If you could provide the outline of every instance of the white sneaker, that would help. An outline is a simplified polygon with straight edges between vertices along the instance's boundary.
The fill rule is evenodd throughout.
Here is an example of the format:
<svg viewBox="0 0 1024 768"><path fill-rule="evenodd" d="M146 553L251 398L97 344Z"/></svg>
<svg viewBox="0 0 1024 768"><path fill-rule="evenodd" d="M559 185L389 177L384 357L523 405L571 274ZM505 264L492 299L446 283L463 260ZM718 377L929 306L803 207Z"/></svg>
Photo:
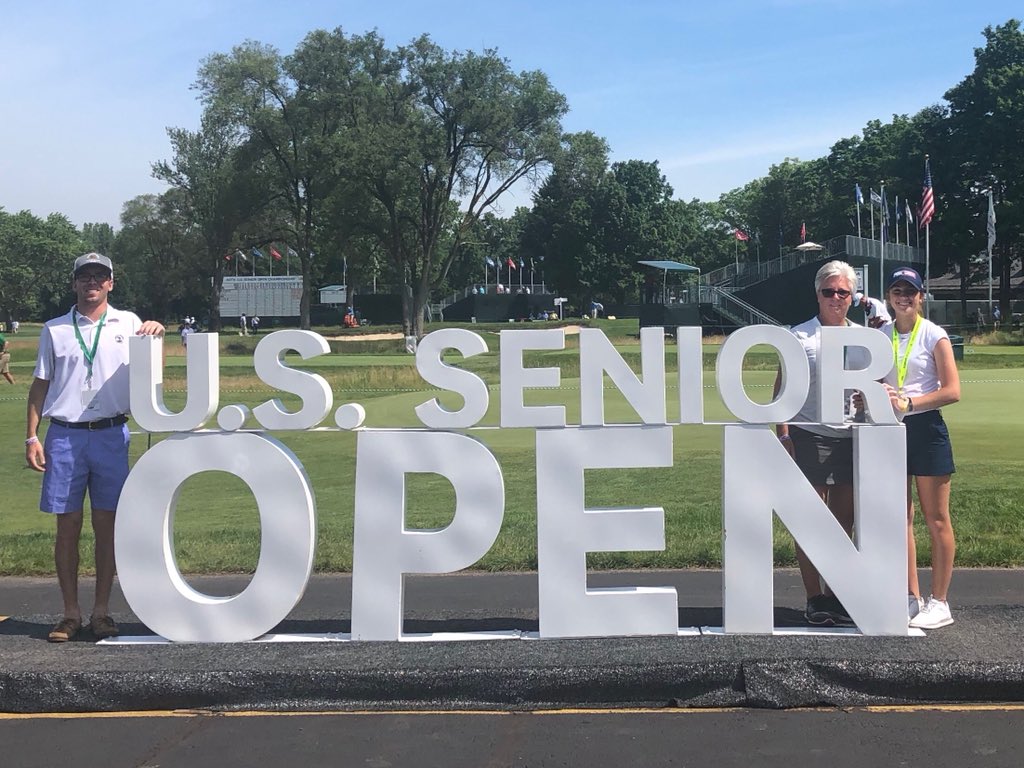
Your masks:
<svg viewBox="0 0 1024 768"><path fill-rule="evenodd" d="M912 594L908 594L908 618L912 620L923 610L925 604L923 599L911 593Z"/></svg>
<svg viewBox="0 0 1024 768"><path fill-rule="evenodd" d="M950 625L954 622L947 602L931 597L920 611L909 623L910 627L925 629L935 629Z"/></svg>

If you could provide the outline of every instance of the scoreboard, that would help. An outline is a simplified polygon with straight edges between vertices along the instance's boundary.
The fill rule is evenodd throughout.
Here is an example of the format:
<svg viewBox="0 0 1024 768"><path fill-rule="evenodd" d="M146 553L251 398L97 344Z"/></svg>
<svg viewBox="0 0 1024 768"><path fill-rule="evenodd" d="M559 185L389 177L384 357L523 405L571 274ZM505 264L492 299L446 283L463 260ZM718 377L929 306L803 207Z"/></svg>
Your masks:
<svg viewBox="0 0 1024 768"><path fill-rule="evenodd" d="M268 317L298 317L300 313L300 305L302 290L302 276L271 276L243 277L223 277L219 311L221 317L237 317L241 315Z"/></svg>

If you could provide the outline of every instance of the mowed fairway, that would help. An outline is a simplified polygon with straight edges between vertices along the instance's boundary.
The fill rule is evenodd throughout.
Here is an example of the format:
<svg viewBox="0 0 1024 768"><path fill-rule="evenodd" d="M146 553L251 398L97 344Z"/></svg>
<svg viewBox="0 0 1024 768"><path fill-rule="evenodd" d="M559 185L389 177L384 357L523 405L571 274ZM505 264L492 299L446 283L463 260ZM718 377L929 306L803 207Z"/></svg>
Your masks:
<svg viewBox="0 0 1024 768"><path fill-rule="evenodd" d="M961 402L944 410L953 440L958 472L954 477L952 508L958 539L958 566L1024 566L1024 525L1021 521L1019 480L1024 463L1019 446L1024 420L1024 368L1008 367L1022 358L1017 347L971 349L961 372L963 395ZM587 506L663 506L667 515L665 552L593 553L588 562L595 568L716 566L721 558L721 426L675 426L672 468L633 470L587 470ZM192 478L184 485L175 521L175 546L180 568L187 572L252 572L258 559L260 535L255 501L240 479L212 471ZM21 446L31 365L28 348L16 357L17 385L0 390L0 428L9 448L0 455L0 475L6 479L0 512L0 575L52 574L52 520L37 510L40 476L25 468ZM486 336L492 351L465 364L489 381L492 402L481 428L470 433L495 452L506 484L506 512L499 540L477 567L492 570L536 568L535 430L528 429L497 430L499 386L496 334ZM384 349L372 354L334 353L302 365L327 377L335 394L335 405L359 401L367 410L367 427L418 426L414 406L438 395L448 408L459 407L459 398L430 389L417 375L411 356ZM319 532L316 565L318 571L345 571L351 568L356 434L334 430L276 434L303 461L316 493ZM573 338L565 351L527 353L527 366L560 366L563 375L561 388L528 391L528 405L564 404L569 424L579 421L578 348ZM408 476L408 525L435 528L451 520L455 492L446 479L428 475ZM222 337L220 404L243 403L252 407L277 395L253 375L250 355L226 355L231 339ZM771 359L753 359L743 378L752 400L769 400L774 364ZM183 358L169 355L165 378L168 405L178 407L184 400ZM705 419L709 422L733 421L718 397L711 368L704 371ZM635 422L637 416L606 378L606 422ZM670 421L678 415L675 347L667 347L667 402ZM777 526L776 563L794 565L792 542L782 528ZM625 336L612 339L637 371L639 346ZM155 436L134 435L132 455L137 458ZM917 540L920 563L927 564L930 554L924 529ZM82 550L84 568L91 568L91 539ZM294 407L295 399L283 396L285 406ZM705 349L706 367L714 349Z"/></svg>

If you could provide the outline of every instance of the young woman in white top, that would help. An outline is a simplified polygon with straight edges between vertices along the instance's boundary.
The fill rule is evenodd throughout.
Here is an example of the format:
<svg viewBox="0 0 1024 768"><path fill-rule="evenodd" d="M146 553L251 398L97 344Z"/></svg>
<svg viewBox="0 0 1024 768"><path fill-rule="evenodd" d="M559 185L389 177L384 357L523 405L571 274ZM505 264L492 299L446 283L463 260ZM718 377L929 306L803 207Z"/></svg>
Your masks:
<svg viewBox="0 0 1024 768"><path fill-rule="evenodd" d="M951 343L945 330L921 316L924 289L920 275L913 269L902 267L892 271L885 296L893 310L894 320L881 328L893 341L894 367L886 379L894 409L902 416L907 434L907 473L915 479L919 502L931 537L932 567L931 598L925 603L921 601L916 562L916 547L913 528L914 510L908 476L908 574L911 627L934 629L953 623L947 599L955 555L955 541L949 508L951 475L955 470L948 431L939 409L960 400L960 383Z"/></svg>

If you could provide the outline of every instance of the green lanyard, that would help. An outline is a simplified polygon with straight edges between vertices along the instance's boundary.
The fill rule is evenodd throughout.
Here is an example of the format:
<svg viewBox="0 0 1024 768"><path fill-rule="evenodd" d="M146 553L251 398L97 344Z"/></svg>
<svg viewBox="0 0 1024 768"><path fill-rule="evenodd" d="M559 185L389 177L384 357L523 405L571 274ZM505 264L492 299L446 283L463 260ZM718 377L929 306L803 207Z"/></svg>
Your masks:
<svg viewBox="0 0 1024 768"><path fill-rule="evenodd" d="M78 317L77 308L73 308L73 323L77 340L83 355L87 371L86 379L87 385L91 386L92 372L94 360L97 351L99 338L107 317L107 311L104 312L99 321L93 336L93 341L91 349L87 347L78 325Z"/></svg>
<svg viewBox="0 0 1024 768"><path fill-rule="evenodd" d="M916 338L921 322L921 318L919 315L916 319L903 355L901 360L899 356L899 341L897 329L895 323L893 324L892 339L894 362L896 366L897 380L897 389L902 392L907 373L910 354Z"/></svg>

